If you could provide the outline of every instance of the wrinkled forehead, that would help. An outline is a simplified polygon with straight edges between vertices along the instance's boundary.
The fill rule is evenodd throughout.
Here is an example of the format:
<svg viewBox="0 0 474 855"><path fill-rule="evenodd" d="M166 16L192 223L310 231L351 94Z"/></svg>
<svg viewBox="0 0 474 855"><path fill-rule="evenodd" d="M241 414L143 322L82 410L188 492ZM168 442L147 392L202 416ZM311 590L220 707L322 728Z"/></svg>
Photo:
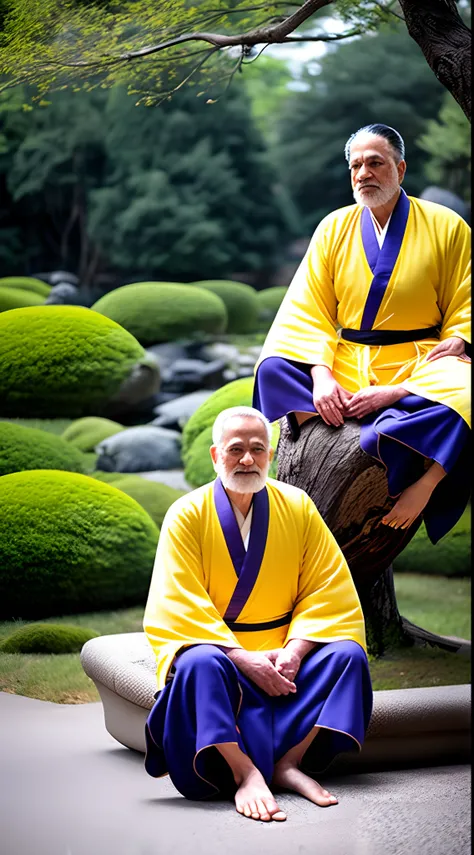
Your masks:
<svg viewBox="0 0 474 855"><path fill-rule="evenodd" d="M388 158L395 159L395 154L393 149L388 140L381 136L364 132L358 135L352 142L350 148L350 161L357 159L366 159L375 156L380 156L386 159Z"/></svg>
<svg viewBox="0 0 474 855"><path fill-rule="evenodd" d="M235 416L228 419L225 424L222 436L221 443L224 447L230 443L243 442L247 443L253 441L263 443L266 447L268 444L267 431L261 420L255 417L247 417Z"/></svg>

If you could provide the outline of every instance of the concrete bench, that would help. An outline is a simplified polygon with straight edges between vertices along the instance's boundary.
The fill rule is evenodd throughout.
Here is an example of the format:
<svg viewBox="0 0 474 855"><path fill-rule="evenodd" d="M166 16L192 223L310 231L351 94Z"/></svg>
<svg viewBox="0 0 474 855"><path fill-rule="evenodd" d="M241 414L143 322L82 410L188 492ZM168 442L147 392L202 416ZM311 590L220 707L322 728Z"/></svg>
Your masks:
<svg viewBox="0 0 474 855"><path fill-rule="evenodd" d="M351 753L336 759L331 767L331 772L356 772L415 765L423 766L470 761L471 714L470 685L452 685L448 686L379 691L374 693L374 709L363 748L360 753ZM144 633L138 632L97 637L87 642L81 651L81 662L86 673L95 683L103 704L106 730L119 742L127 747L145 753L144 725L149 711L153 705L156 686L154 654Z"/></svg>

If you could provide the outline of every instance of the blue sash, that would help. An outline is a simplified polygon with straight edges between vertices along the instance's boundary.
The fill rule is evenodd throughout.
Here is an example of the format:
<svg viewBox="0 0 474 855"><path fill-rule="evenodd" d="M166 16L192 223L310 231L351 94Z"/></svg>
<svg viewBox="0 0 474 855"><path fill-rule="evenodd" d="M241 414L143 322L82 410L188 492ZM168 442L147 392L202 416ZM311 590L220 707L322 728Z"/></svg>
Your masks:
<svg viewBox="0 0 474 855"><path fill-rule="evenodd" d="M368 263L374 275L364 309L360 329L364 330L371 330L399 255L404 236L410 208L410 201L401 187L401 192L392 214L385 239L382 248L379 247L375 234L374 226L369 209L364 207L361 217L361 231L363 244Z"/></svg>
<svg viewBox="0 0 474 855"><path fill-rule="evenodd" d="M253 515L248 550L245 549L237 521L228 496L219 477L214 484L214 499L216 510L226 543L238 580L224 617L224 621L233 629L237 631L244 631L255 630L259 625L243 624L239 626L234 623L248 599L256 583L265 551L269 522L269 499L266 487L253 495ZM268 624L262 624L262 628L270 628ZM240 629L245 626L245 630Z"/></svg>

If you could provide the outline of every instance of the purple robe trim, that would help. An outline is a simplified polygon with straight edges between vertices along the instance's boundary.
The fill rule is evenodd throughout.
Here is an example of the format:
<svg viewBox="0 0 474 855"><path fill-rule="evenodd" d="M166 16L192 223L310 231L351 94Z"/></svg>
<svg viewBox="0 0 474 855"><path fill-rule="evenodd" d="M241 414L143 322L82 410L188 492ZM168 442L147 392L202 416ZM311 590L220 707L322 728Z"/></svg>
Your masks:
<svg viewBox="0 0 474 855"><path fill-rule="evenodd" d="M362 318L360 330L368 330L372 328L394 268L400 251L404 236L410 208L410 202L402 188L400 195L394 208L383 245L380 250L376 237L374 225L368 208L363 209L361 217L361 227L362 239L367 260L374 275L369 291Z"/></svg>
<svg viewBox="0 0 474 855"><path fill-rule="evenodd" d="M269 522L269 501L266 487L253 495L253 514L248 551L244 547L241 534L228 496L219 477L214 483L214 498L216 510L230 556L235 569L238 581L224 616L224 621L235 621L246 603L256 583L265 551Z"/></svg>

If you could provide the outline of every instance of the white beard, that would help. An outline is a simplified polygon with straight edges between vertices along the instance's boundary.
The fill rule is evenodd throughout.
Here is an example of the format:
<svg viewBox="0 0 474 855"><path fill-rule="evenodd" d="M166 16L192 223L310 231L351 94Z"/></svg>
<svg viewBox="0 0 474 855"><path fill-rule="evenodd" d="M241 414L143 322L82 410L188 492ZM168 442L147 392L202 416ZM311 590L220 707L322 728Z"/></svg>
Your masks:
<svg viewBox="0 0 474 855"><path fill-rule="evenodd" d="M389 182L382 187L376 188L370 185L364 192L363 188L354 189L353 194L356 203L362 206L365 206L371 209L380 207L386 204L397 192L399 188L398 174Z"/></svg>
<svg viewBox="0 0 474 855"><path fill-rule="evenodd" d="M269 464L258 472L254 472L244 475L233 472L229 474L226 473L224 467L220 464L216 464L214 468L217 474L220 478L225 489L238 493L253 493L258 492L264 488L267 479Z"/></svg>

